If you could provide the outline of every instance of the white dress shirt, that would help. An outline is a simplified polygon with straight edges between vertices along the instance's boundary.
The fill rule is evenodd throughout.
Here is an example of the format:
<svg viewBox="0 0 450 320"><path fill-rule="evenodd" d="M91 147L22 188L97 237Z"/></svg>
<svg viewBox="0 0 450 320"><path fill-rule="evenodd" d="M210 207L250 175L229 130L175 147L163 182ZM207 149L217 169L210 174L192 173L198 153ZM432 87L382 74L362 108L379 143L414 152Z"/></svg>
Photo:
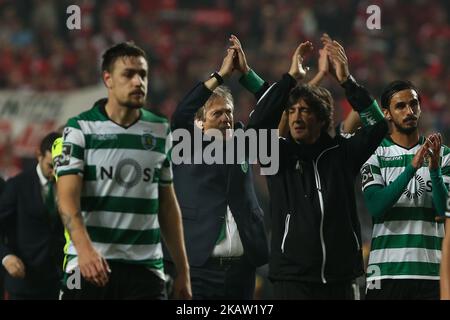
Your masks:
<svg viewBox="0 0 450 320"><path fill-rule="evenodd" d="M225 231L225 238L219 243L215 246L212 255L214 257L235 257L242 256L244 252L242 244L237 227L237 225L234 219L229 207L227 205L227 212L225 216L226 221L225 226L226 226Z"/></svg>

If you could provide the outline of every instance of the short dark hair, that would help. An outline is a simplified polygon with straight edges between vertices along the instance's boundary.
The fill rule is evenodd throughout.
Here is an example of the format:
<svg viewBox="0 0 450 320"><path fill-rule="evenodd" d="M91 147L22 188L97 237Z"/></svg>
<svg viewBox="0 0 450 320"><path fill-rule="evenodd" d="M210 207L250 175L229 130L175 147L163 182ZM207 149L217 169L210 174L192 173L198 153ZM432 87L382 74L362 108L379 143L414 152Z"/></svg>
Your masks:
<svg viewBox="0 0 450 320"><path fill-rule="evenodd" d="M387 85L383 91L381 97L381 104L382 108L388 109L389 108L391 99L394 94L400 91L408 89L414 90L417 94L418 96L419 102L421 102L421 98L419 93L416 87L409 81L399 80L395 80Z"/></svg>
<svg viewBox="0 0 450 320"><path fill-rule="evenodd" d="M105 51L102 57L102 71L106 71L111 72L113 66L115 62L118 58L127 56L128 57L144 57L147 61L147 56L144 50L139 47L135 45L133 41L129 41L127 42L119 43L112 47L111 47Z"/></svg>
<svg viewBox="0 0 450 320"><path fill-rule="evenodd" d="M321 129L327 131L332 121L334 101L329 91L323 87L308 85L302 85L298 86L291 90L286 110L290 108L292 105L296 104L299 100L303 99L305 102L311 109L320 121L324 121L324 125Z"/></svg>
<svg viewBox="0 0 450 320"><path fill-rule="evenodd" d="M52 132L48 134L42 139L40 146L40 152L43 157L47 151L51 152L53 143L57 138L61 137L61 134L56 132Z"/></svg>

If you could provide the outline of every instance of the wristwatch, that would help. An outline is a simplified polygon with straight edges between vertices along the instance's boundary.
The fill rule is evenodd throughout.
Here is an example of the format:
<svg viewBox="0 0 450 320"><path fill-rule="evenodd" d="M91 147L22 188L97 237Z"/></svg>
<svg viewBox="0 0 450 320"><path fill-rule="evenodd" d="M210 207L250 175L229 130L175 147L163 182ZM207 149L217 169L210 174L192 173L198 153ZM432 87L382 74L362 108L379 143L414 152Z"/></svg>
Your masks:
<svg viewBox="0 0 450 320"><path fill-rule="evenodd" d="M222 76L217 72L213 72L210 76L210 79L214 77L214 79L215 77L219 85L222 85L224 82L224 80Z"/></svg>

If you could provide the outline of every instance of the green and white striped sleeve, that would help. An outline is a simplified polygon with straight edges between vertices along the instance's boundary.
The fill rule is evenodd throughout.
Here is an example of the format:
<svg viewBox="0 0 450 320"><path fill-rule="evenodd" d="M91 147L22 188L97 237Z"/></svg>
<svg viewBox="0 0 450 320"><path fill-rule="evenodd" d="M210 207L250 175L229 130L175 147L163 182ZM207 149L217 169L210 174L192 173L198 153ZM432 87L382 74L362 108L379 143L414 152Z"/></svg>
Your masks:
<svg viewBox="0 0 450 320"><path fill-rule="evenodd" d="M76 118L71 118L68 122L63 132L63 140L62 151L59 164L57 168L57 174L59 178L64 175L73 174L83 174L84 168L84 161L85 139L84 135L82 131Z"/></svg>
<svg viewBox="0 0 450 320"><path fill-rule="evenodd" d="M450 218L450 148L446 146L443 146L442 160L441 165L441 172L443 180L444 183L449 191L447 196L446 203L446 208L445 215Z"/></svg>
<svg viewBox="0 0 450 320"><path fill-rule="evenodd" d="M441 167L441 171L443 178L445 184L447 184L447 189L450 182L450 148L446 146L443 146Z"/></svg>
<svg viewBox="0 0 450 320"><path fill-rule="evenodd" d="M378 160L378 156L375 152L366 162L362 167L360 173L361 171L362 187L362 192L368 187L374 185L379 185L384 186L386 185L381 175L380 165Z"/></svg>
<svg viewBox="0 0 450 320"><path fill-rule="evenodd" d="M159 185L162 186L166 186L171 184L173 180L172 164L170 159L170 155L169 155L172 148L173 141L172 139L172 135L169 128L166 138L165 145L165 151L166 157L162 165L161 171L160 174Z"/></svg>
<svg viewBox="0 0 450 320"><path fill-rule="evenodd" d="M449 193L447 197L446 206L446 210L445 214L447 218L448 216L450 219L450 191L449 189Z"/></svg>

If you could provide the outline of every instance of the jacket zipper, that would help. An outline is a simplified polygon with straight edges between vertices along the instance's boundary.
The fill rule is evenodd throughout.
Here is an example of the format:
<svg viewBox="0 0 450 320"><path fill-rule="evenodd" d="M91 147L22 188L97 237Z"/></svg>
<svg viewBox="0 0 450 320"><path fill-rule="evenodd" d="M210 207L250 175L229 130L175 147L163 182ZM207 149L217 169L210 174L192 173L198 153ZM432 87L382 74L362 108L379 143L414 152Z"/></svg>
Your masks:
<svg viewBox="0 0 450 320"><path fill-rule="evenodd" d="M352 226L352 231L356 241L357 247L357 251L359 251L361 247L360 248L360 244L356 234Z"/></svg>
<svg viewBox="0 0 450 320"><path fill-rule="evenodd" d="M327 283L324 272L326 263L326 250L323 231L324 213L324 205L322 191L321 187L320 176L317 168L317 164L321 156L326 152L330 150L338 147L338 145L337 145L324 150L319 155L315 161L313 161L313 165L315 176L316 188L318 193L319 201L321 212L320 233L320 237L322 249L323 259L321 269L321 276L323 284Z"/></svg>
<svg viewBox="0 0 450 320"><path fill-rule="evenodd" d="M287 237L289 229L290 216L292 215L288 214L286 217L285 222L285 228L283 237L282 241L281 248L282 253L284 253L284 249L285 241Z"/></svg>

